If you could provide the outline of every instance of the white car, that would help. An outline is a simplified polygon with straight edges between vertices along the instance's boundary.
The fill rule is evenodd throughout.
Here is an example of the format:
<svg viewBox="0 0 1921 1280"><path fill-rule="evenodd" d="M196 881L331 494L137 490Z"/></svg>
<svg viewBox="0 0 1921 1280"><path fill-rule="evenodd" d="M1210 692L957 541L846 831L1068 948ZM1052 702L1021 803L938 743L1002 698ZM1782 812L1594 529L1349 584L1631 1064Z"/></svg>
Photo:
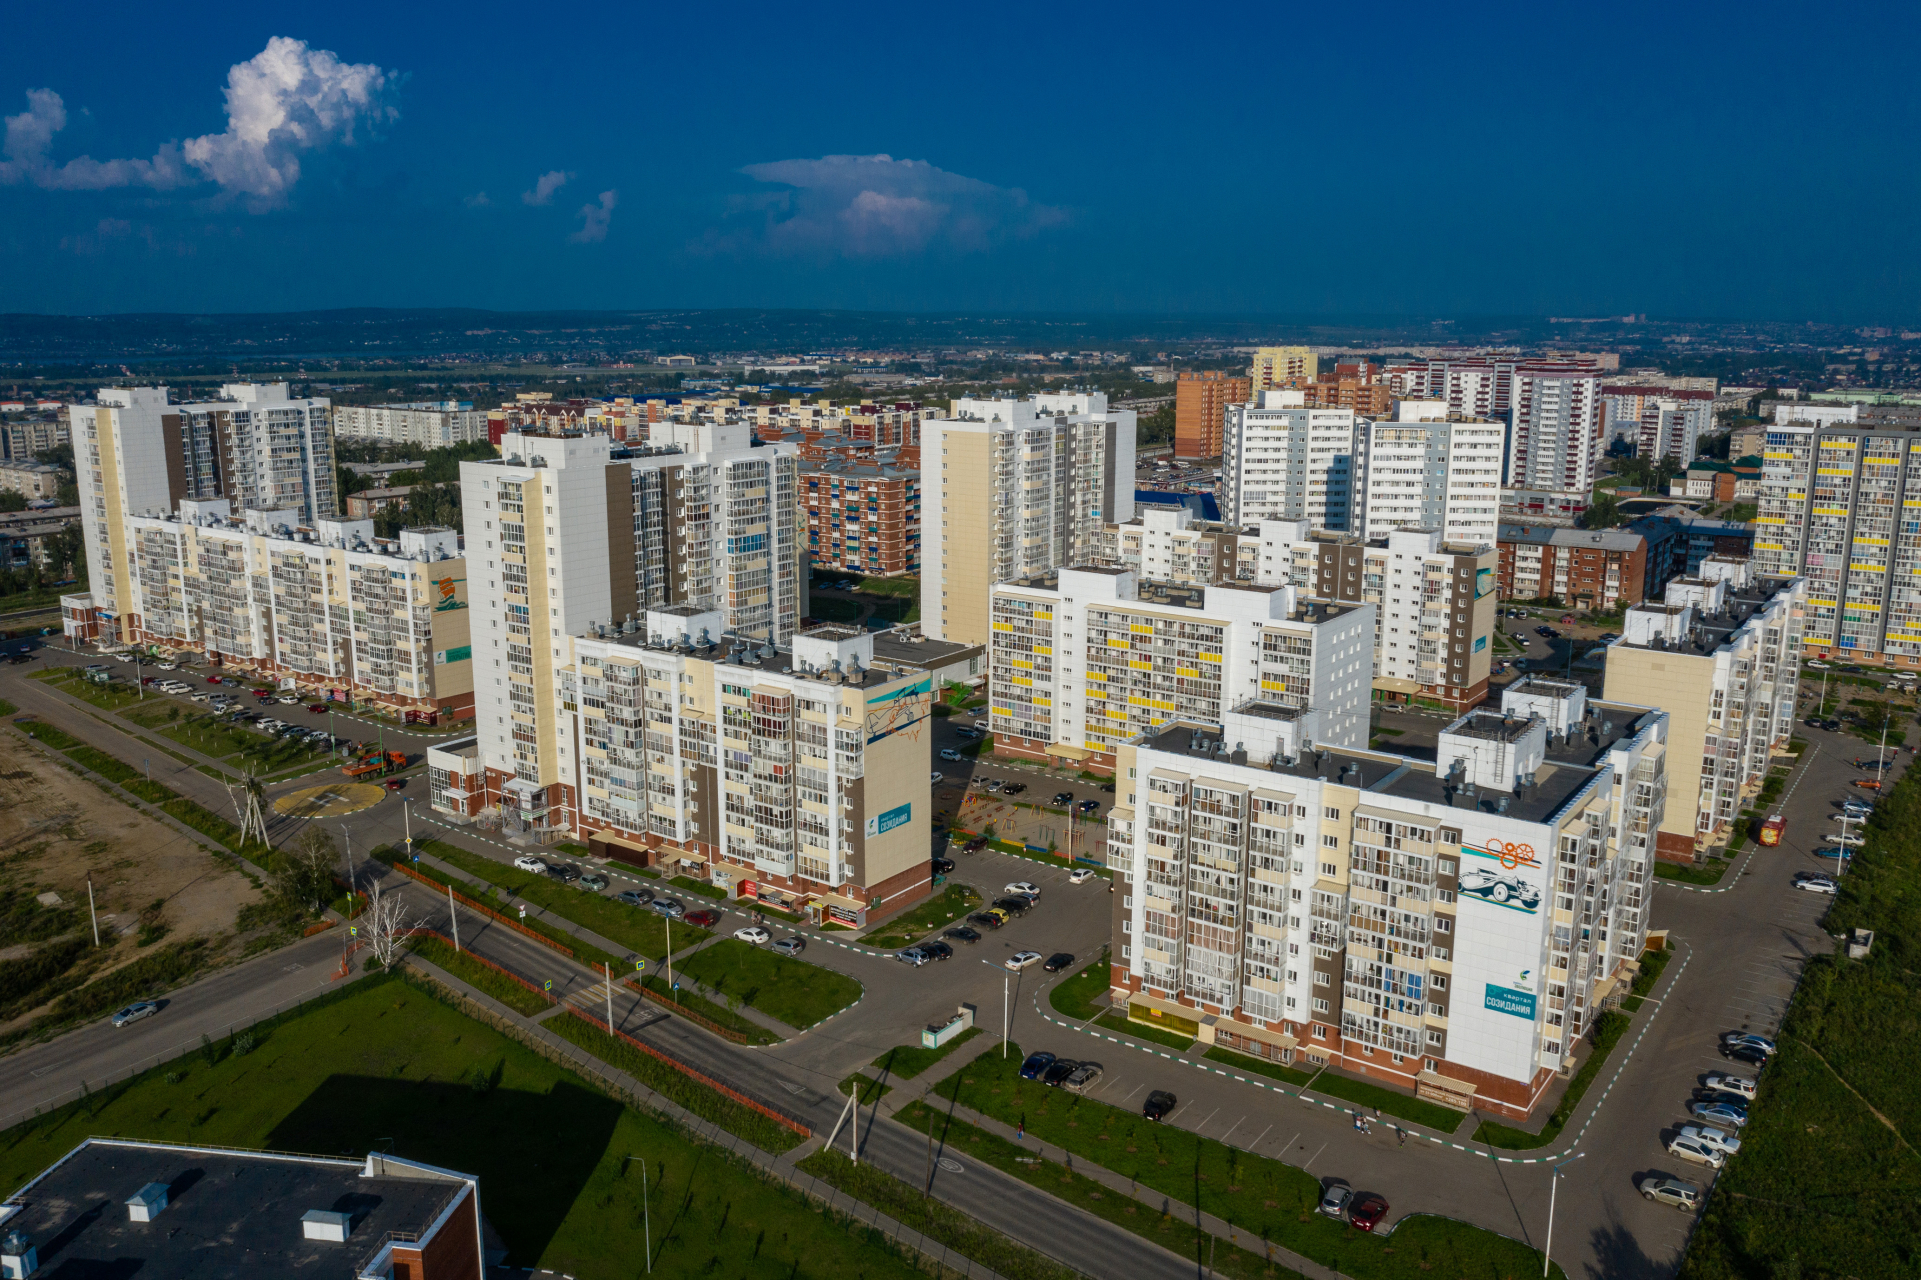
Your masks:
<svg viewBox="0 0 1921 1280"><path fill-rule="evenodd" d="M746 926L735 931L733 936L737 939L756 945L763 945L771 941L771 932L759 926Z"/></svg>
<svg viewBox="0 0 1921 1280"><path fill-rule="evenodd" d="M1718 1169L1725 1163L1726 1157L1722 1152L1714 1149L1698 1139L1685 1136L1678 1136L1667 1145L1668 1153L1677 1157L1699 1163Z"/></svg>
<svg viewBox="0 0 1921 1280"><path fill-rule="evenodd" d="M1864 837L1852 831L1841 833L1831 834L1827 838L1832 844L1847 847L1859 847L1865 844Z"/></svg>
<svg viewBox="0 0 1921 1280"><path fill-rule="evenodd" d="M960 752L951 748L941 749L939 753L940 759L952 762L959 762L965 760Z"/></svg>
<svg viewBox="0 0 1921 1280"><path fill-rule="evenodd" d="M1095 877L1095 872L1090 868L1076 868L1068 877L1070 884L1081 884Z"/></svg>
<svg viewBox="0 0 1921 1280"><path fill-rule="evenodd" d="M159 1003L151 1001L139 1001L122 1009L113 1015L111 1022L115 1028L120 1028L158 1013L160 1009Z"/></svg>
<svg viewBox="0 0 1921 1280"><path fill-rule="evenodd" d="M1031 951L1021 951L1010 957L1005 963L1006 969L1018 971L1041 961L1043 957L1040 953Z"/></svg>
<svg viewBox="0 0 1921 1280"><path fill-rule="evenodd" d="M156 664L158 670L171 671L178 669L178 664L168 661L162 661Z"/></svg>
<svg viewBox="0 0 1921 1280"><path fill-rule="evenodd" d="M939 783L943 780L944 775L937 771L930 773L930 785Z"/></svg>
<svg viewBox="0 0 1921 1280"><path fill-rule="evenodd" d="M1004 892L1012 894L1021 894L1038 899L1041 892L1040 888L1030 882L1013 882L1004 886Z"/></svg>
<svg viewBox="0 0 1921 1280"><path fill-rule="evenodd" d="M1704 1084L1706 1088L1751 1101L1755 1098L1757 1090L1757 1082L1748 1078L1722 1073L1714 1073L1706 1077Z"/></svg>
<svg viewBox="0 0 1921 1280"><path fill-rule="evenodd" d="M531 855L521 855L514 860L514 867L520 870L541 874L545 874L549 869L547 864L542 860Z"/></svg>
<svg viewBox="0 0 1921 1280"><path fill-rule="evenodd" d="M1810 876L1796 877L1793 886L1797 889L1831 896L1838 894L1838 883L1831 878Z"/></svg>
<svg viewBox="0 0 1921 1280"><path fill-rule="evenodd" d="M1684 1125L1679 1130L1679 1136L1698 1142L1710 1149L1729 1157L1737 1154L1741 1144L1740 1140L1720 1129L1703 1125Z"/></svg>
<svg viewBox="0 0 1921 1280"><path fill-rule="evenodd" d="M297 704L301 702L301 697L296 693L284 693L276 697L275 701L280 704L287 705Z"/></svg>

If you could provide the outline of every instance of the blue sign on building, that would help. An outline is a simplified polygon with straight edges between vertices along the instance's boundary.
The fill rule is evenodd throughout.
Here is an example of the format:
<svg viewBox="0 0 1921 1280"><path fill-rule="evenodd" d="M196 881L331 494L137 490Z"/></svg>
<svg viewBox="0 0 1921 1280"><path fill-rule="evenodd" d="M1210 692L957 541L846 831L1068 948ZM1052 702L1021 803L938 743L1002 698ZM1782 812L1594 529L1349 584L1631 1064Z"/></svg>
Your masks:
<svg viewBox="0 0 1921 1280"><path fill-rule="evenodd" d="M868 818L865 827L865 834L869 839L884 834L910 821L911 813L911 802L884 812L877 816Z"/></svg>
<svg viewBox="0 0 1921 1280"><path fill-rule="evenodd" d="M1487 983L1484 999L1484 1008L1533 1021L1536 1008L1536 997L1533 993Z"/></svg>

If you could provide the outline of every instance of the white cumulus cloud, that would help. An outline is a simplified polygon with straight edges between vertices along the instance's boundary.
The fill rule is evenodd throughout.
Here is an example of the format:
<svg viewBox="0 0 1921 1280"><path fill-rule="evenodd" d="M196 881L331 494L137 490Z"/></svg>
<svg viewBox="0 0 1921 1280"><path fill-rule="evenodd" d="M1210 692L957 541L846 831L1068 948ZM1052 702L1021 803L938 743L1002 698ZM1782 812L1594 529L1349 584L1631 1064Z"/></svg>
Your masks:
<svg viewBox="0 0 1921 1280"><path fill-rule="evenodd" d="M600 193L597 204L591 203L582 206L577 215L583 219L583 226L570 237L574 243L596 243L606 240L612 213L618 202L617 191L610 190Z"/></svg>
<svg viewBox="0 0 1921 1280"><path fill-rule="evenodd" d="M741 171L754 180L787 188L744 201L742 211L757 214L761 225L753 231L716 237L716 244L758 248L774 254L880 257L910 255L936 246L979 252L1009 238L1027 237L1066 221L1065 210L1033 202L1022 189L1003 187L940 169L925 161L899 160L883 154L867 156L837 155L748 165Z"/></svg>
<svg viewBox="0 0 1921 1280"><path fill-rule="evenodd" d="M152 159L95 160L87 155L56 165L49 155L56 135L67 126L67 113L61 95L50 89L28 90L28 111L7 118L0 183L30 182L47 189L92 190L134 186L166 189L210 180L227 193L244 196L256 210L279 206L300 177L302 154L338 144L353 145L361 133L398 118L391 100L400 77L373 64L347 64L330 51L312 49L302 40L274 36L260 54L230 68L225 94L228 123L225 131L161 145Z"/></svg>
<svg viewBox="0 0 1921 1280"><path fill-rule="evenodd" d="M522 193L522 199L525 204L532 206L544 206L550 204L555 193L576 176L573 172L555 170L539 175L533 189Z"/></svg>

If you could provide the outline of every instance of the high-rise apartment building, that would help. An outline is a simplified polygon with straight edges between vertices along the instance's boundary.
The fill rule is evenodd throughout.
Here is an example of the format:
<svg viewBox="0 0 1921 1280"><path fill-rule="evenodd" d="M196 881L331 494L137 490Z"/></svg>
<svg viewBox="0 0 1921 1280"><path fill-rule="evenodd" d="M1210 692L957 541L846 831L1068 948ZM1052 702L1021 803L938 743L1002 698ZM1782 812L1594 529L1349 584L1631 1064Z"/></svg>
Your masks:
<svg viewBox="0 0 1921 1280"><path fill-rule="evenodd" d="M1921 499L1921 436L1902 428L1843 423L1826 426L1796 421L1777 422L1768 428L1752 558L1757 576L1807 579L1807 614L1802 637L1806 657L1841 655L1852 661L1921 666L1921 593L1906 585L1921 575L1921 534L1908 514Z"/></svg>
<svg viewBox="0 0 1921 1280"><path fill-rule="evenodd" d="M1487 697L1491 663L1491 640L1498 612L1494 573L1498 555L1493 544L1449 540L1437 529L1403 528L1377 540L1313 529L1306 521L1261 521L1252 556L1255 582L1264 585L1289 584L1302 593L1348 605L1367 605L1373 608L1372 695L1381 702L1423 705L1457 712L1480 704Z"/></svg>
<svg viewBox="0 0 1921 1280"><path fill-rule="evenodd" d="M1361 422L1350 409L1317 409L1306 407L1302 391L1284 390L1259 392L1255 404L1229 406L1223 452L1223 518L1228 524L1245 525L1264 519L1305 519L1318 528L1345 531L1351 528L1361 496L1362 443Z"/></svg>
<svg viewBox="0 0 1921 1280"><path fill-rule="evenodd" d="M567 638L600 626L623 625L650 608L682 605L718 612L725 635L779 645L790 640L806 611L805 518L799 499L799 460L791 445L749 446L746 425L677 426L675 442L657 450L619 449L608 435L505 434L499 459L462 463L461 480L472 606L477 736L490 797L499 797L509 782L528 806L540 792L543 812L563 778L555 720L556 672L568 659Z"/></svg>
<svg viewBox="0 0 1921 1280"><path fill-rule="evenodd" d="M249 672L323 698L370 703L393 712L464 718L472 714L472 671L466 567L456 530L436 527L408 528L393 540L376 538L372 521L320 521L310 526L293 524L295 512L235 511L228 499L188 500L166 515L130 516L124 525L133 567L128 640L167 654L193 653L222 668Z"/></svg>
<svg viewBox="0 0 1921 1280"><path fill-rule="evenodd" d="M290 524L309 525L337 516L334 456L326 400L290 400L285 384L223 386L221 401L171 406L165 387L101 388L93 405L73 405L71 415L91 601L75 597L74 613L91 615L95 630L121 642L131 642L138 623L130 590L132 569L125 523L134 516L170 513L183 500L227 499L236 511L263 510L291 513Z"/></svg>
<svg viewBox="0 0 1921 1280"><path fill-rule="evenodd" d="M1711 556L1702 563L1702 577L1668 582L1663 603L1641 603L1626 610L1622 636L1607 649L1606 689L1660 705L1670 716L1669 798L1658 836L1658 852L1670 860L1691 862L1698 850L1728 840L1743 804L1763 786L1774 751L1786 751L1792 733L1799 682L1803 622L1808 600L1805 579L1755 577L1748 561Z"/></svg>
<svg viewBox="0 0 1921 1280"><path fill-rule="evenodd" d="M1234 585L1191 587L1147 580L1121 568L1080 566L993 587L989 664L990 722L997 754L1037 760L1077 761L1112 769L1117 748L1132 737L1178 719L1219 725L1230 708L1259 698L1311 714L1318 742L1361 745L1368 735L1373 609L1304 599L1290 586Z"/></svg>
<svg viewBox="0 0 1921 1280"><path fill-rule="evenodd" d="M1503 483L1519 488L1589 491L1600 477L1600 464L1606 445L1607 409L1600 396L1599 376L1591 367L1580 365L1522 365L1513 370L1508 460Z"/></svg>
<svg viewBox="0 0 1921 1280"><path fill-rule="evenodd" d="M812 567L829 571L844 570L872 576L895 576L919 572L921 544L921 500L919 471L886 465L836 461L803 461L801 483L808 528L807 551Z"/></svg>
<svg viewBox="0 0 1921 1280"><path fill-rule="evenodd" d="M1611 384L1603 386L1601 396L1606 412L1608 440L1629 439L1636 445L1636 456L1651 462L1669 456L1684 464L1696 458L1700 436L1713 431L1715 398L1713 389L1674 388L1633 384Z"/></svg>
<svg viewBox="0 0 1921 1280"><path fill-rule="evenodd" d="M474 410L471 402L451 401L340 407L334 411L334 427L337 438L432 449L487 439L487 412Z"/></svg>
<svg viewBox="0 0 1921 1280"><path fill-rule="evenodd" d="M564 640L548 722L554 726L555 787L511 779L499 796L505 830L569 832L599 855L707 880L735 897L850 925L863 925L868 912L897 907L931 891L929 765L932 683L925 672L889 673L874 668L873 636L857 627L816 626L777 645L729 636L721 609L680 606L648 609L637 622L595 626ZM450 779L463 763L451 755L443 762Z"/></svg>
<svg viewBox="0 0 1921 1280"><path fill-rule="evenodd" d="M1095 562L1102 566L1128 569L1141 579L1186 586L1205 586L1254 581L1260 539L1247 530L1199 519L1189 507L1140 505L1132 522L1105 525L1101 550Z"/></svg>
<svg viewBox="0 0 1921 1280"><path fill-rule="evenodd" d="M1319 745L1311 713L1265 700L1238 704L1221 723L1177 718L1120 745L1108 849L1118 906L1111 972L1113 1004L1146 1025L1174 1017L1198 1026L1199 1038L1226 1049L1285 1063L1359 1071L1451 1107L1519 1119L1536 1107L1643 947L1652 903L1652 834L1663 816L1668 723L1662 710L1587 701L1585 687L1532 680L1504 692L1502 708L1469 711L1442 730L1433 759Z"/></svg>
<svg viewBox="0 0 1921 1280"><path fill-rule="evenodd" d="M1250 379L1217 371L1181 372L1176 383L1176 413L1173 455L1181 459L1203 459L1221 457L1225 416L1229 405L1248 402L1252 396Z"/></svg>
<svg viewBox="0 0 1921 1280"><path fill-rule="evenodd" d="M1392 420L1363 423L1364 461L1358 520L1350 520L1348 526L1372 541L1405 527L1440 529L1450 542L1494 543L1499 525L1505 428L1497 422L1451 416L1441 402L1398 400Z"/></svg>
<svg viewBox="0 0 1921 1280"><path fill-rule="evenodd" d="M1025 399L963 399L953 402L950 418L923 421L922 484L932 501L923 518L921 622L927 637L963 644L986 644L989 633L989 586L1096 558L1105 524L1132 519L1136 415L1130 410L1109 412L1104 393L1039 394Z"/></svg>
<svg viewBox="0 0 1921 1280"><path fill-rule="evenodd" d="M1253 357L1250 378L1253 392L1280 389L1293 380L1313 381L1317 376L1319 367L1318 356L1307 346L1258 347Z"/></svg>

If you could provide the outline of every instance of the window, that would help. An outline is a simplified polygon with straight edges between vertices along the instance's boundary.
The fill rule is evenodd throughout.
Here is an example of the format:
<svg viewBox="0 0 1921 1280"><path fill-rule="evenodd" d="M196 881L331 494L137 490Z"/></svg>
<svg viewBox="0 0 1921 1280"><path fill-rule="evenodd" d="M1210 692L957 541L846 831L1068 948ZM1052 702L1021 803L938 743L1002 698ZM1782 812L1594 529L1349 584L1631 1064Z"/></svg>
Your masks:
<svg viewBox="0 0 1921 1280"><path fill-rule="evenodd" d="M1429 975L1429 986L1434 990L1443 991L1448 989L1448 975L1439 973Z"/></svg>
<svg viewBox="0 0 1921 1280"><path fill-rule="evenodd" d="M1329 806L1331 807L1324 807L1324 819L1338 821L1342 815L1338 808Z"/></svg>
<svg viewBox="0 0 1921 1280"><path fill-rule="evenodd" d="M1429 1045L1438 1047L1444 1044L1444 1032L1438 1029L1429 1029L1427 1033L1427 1041ZM1434 1070L1434 1061L1430 1059L1426 1068L1430 1071Z"/></svg>
<svg viewBox="0 0 1921 1280"><path fill-rule="evenodd" d="M1329 1002L1322 998L1314 998L1311 1004L1315 1013L1329 1013ZM1318 1025L1314 1029L1315 1039L1326 1039L1326 1028Z"/></svg>
<svg viewBox="0 0 1921 1280"><path fill-rule="evenodd" d="M1321 864L1321 875L1329 877L1338 877L1338 868L1337 864L1329 862L1325 862Z"/></svg>
<svg viewBox="0 0 1921 1280"><path fill-rule="evenodd" d="M1440 875L1456 875L1457 865L1454 859L1441 858L1437 860L1437 870ZM1458 835L1451 841L1447 830L1443 829L1441 833L1441 839L1443 843L1458 842Z"/></svg>
<svg viewBox="0 0 1921 1280"><path fill-rule="evenodd" d="M1436 933L1451 933L1452 923L1452 918L1443 916L1436 916L1434 920L1434 929Z"/></svg>
<svg viewBox="0 0 1921 1280"><path fill-rule="evenodd" d="M1338 848L1340 843L1338 835L1322 835L1322 843L1323 847L1332 848Z"/></svg>
<svg viewBox="0 0 1921 1280"><path fill-rule="evenodd" d="M1438 1017L1446 1017L1447 1015L1445 1007L1439 1004L1433 1003L1429 1003L1427 1007L1429 1014Z"/></svg>
<svg viewBox="0 0 1921 1280"><path fill-rule="evenodd" d="M1331 975L1324 971L1316 971L1313 976L1314 985L1321 986L1331 986Z"/></svg>

